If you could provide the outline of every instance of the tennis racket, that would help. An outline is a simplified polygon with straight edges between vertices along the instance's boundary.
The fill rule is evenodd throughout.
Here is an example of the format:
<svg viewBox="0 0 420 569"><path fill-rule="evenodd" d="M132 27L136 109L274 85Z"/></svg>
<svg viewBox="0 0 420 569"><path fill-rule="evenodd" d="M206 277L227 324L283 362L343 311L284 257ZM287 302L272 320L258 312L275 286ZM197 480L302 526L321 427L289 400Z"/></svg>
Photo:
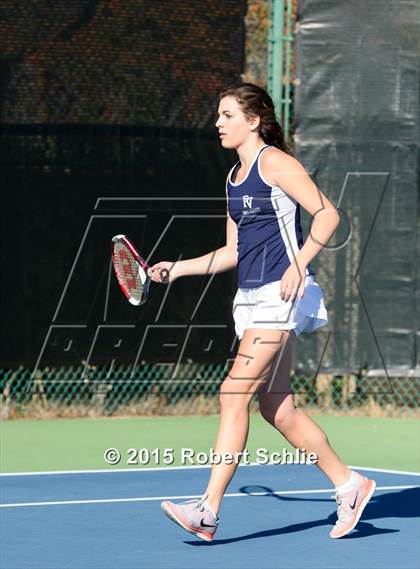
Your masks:
<svg viewBox="0 0 420 569"><path fill-rule="evenodd" d="M125 235L117 235L112 238L112 259L115 272L120 286L124 294L130 303L136 306L139 306L145 303L148 297L148 293L151 280L152 272L148 264L141 256L133 244Z"/></svg>

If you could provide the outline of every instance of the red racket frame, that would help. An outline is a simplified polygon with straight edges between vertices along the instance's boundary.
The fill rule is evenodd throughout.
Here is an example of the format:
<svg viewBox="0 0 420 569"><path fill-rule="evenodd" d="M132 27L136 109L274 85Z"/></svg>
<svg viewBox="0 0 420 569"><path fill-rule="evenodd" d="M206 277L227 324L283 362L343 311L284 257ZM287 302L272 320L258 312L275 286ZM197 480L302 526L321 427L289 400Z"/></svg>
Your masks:
<svg viewBox="0 0 420 569"><path fill-rule="evenodd" d="M150 268L146 261L141 256L133 244L126 235L120 234L113 237L112 240L111 254L115 273L121 289L129 302L135 306L139 306L145 303L148 297L148 293L151 280L148 271ZM126 286L119 273L117 259L117 255L115 251L115 245L119 242L123 242L132 254L135 260L144 270L146 274L146 280L143 286L143 293L142 300L139 302L132 298L126 289Z"/></svg>

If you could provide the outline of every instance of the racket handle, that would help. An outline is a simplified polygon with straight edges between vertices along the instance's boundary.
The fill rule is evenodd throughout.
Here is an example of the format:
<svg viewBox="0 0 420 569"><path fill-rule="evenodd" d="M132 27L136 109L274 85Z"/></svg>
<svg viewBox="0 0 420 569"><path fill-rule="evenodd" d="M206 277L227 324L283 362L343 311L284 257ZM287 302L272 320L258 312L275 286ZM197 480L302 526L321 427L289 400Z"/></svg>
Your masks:
<svg viewBox="0 0 420 569"><path fill-rule="evenodd" d="M152 269L150 268L148 269L147 270L147 275L150 277L152 277L153 273Z"/></svg>

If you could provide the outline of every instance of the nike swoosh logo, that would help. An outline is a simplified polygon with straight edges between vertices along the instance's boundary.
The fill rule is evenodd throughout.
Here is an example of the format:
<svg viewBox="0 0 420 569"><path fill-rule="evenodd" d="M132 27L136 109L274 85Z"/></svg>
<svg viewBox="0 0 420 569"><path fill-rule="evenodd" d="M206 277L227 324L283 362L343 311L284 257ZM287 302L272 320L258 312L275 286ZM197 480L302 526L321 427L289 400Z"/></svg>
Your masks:
<svg viewBox="0 0 420 569"><path fill-rule="evenodd" d="M355 499L352 506L351 504L350 507L353 511L354 510L356 503L358 495L358 494L357 492Z"/></svg>
<svg viewBox="0 0 420 569"><path fill-rule="evenodd" d="M211 525L204 523L204 518L203 518L200 523L200 526L204 528L204 527L215 528L218 526L216 525Z"/></svg>

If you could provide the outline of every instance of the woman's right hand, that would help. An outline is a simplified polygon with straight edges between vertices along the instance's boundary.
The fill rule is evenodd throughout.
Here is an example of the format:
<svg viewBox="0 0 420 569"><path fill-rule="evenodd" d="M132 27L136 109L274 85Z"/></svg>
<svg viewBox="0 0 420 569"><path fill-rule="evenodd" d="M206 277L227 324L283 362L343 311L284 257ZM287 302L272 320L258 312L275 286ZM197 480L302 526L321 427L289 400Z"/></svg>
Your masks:
<svg viewBox="0 0 420 569"><path fill-rule="evenodd" d="M150 267L152 273L151 280L157 283L168 284L173 282L180 276L175 269L177 263L173 262L163 261L155 264Z"/></svg>

